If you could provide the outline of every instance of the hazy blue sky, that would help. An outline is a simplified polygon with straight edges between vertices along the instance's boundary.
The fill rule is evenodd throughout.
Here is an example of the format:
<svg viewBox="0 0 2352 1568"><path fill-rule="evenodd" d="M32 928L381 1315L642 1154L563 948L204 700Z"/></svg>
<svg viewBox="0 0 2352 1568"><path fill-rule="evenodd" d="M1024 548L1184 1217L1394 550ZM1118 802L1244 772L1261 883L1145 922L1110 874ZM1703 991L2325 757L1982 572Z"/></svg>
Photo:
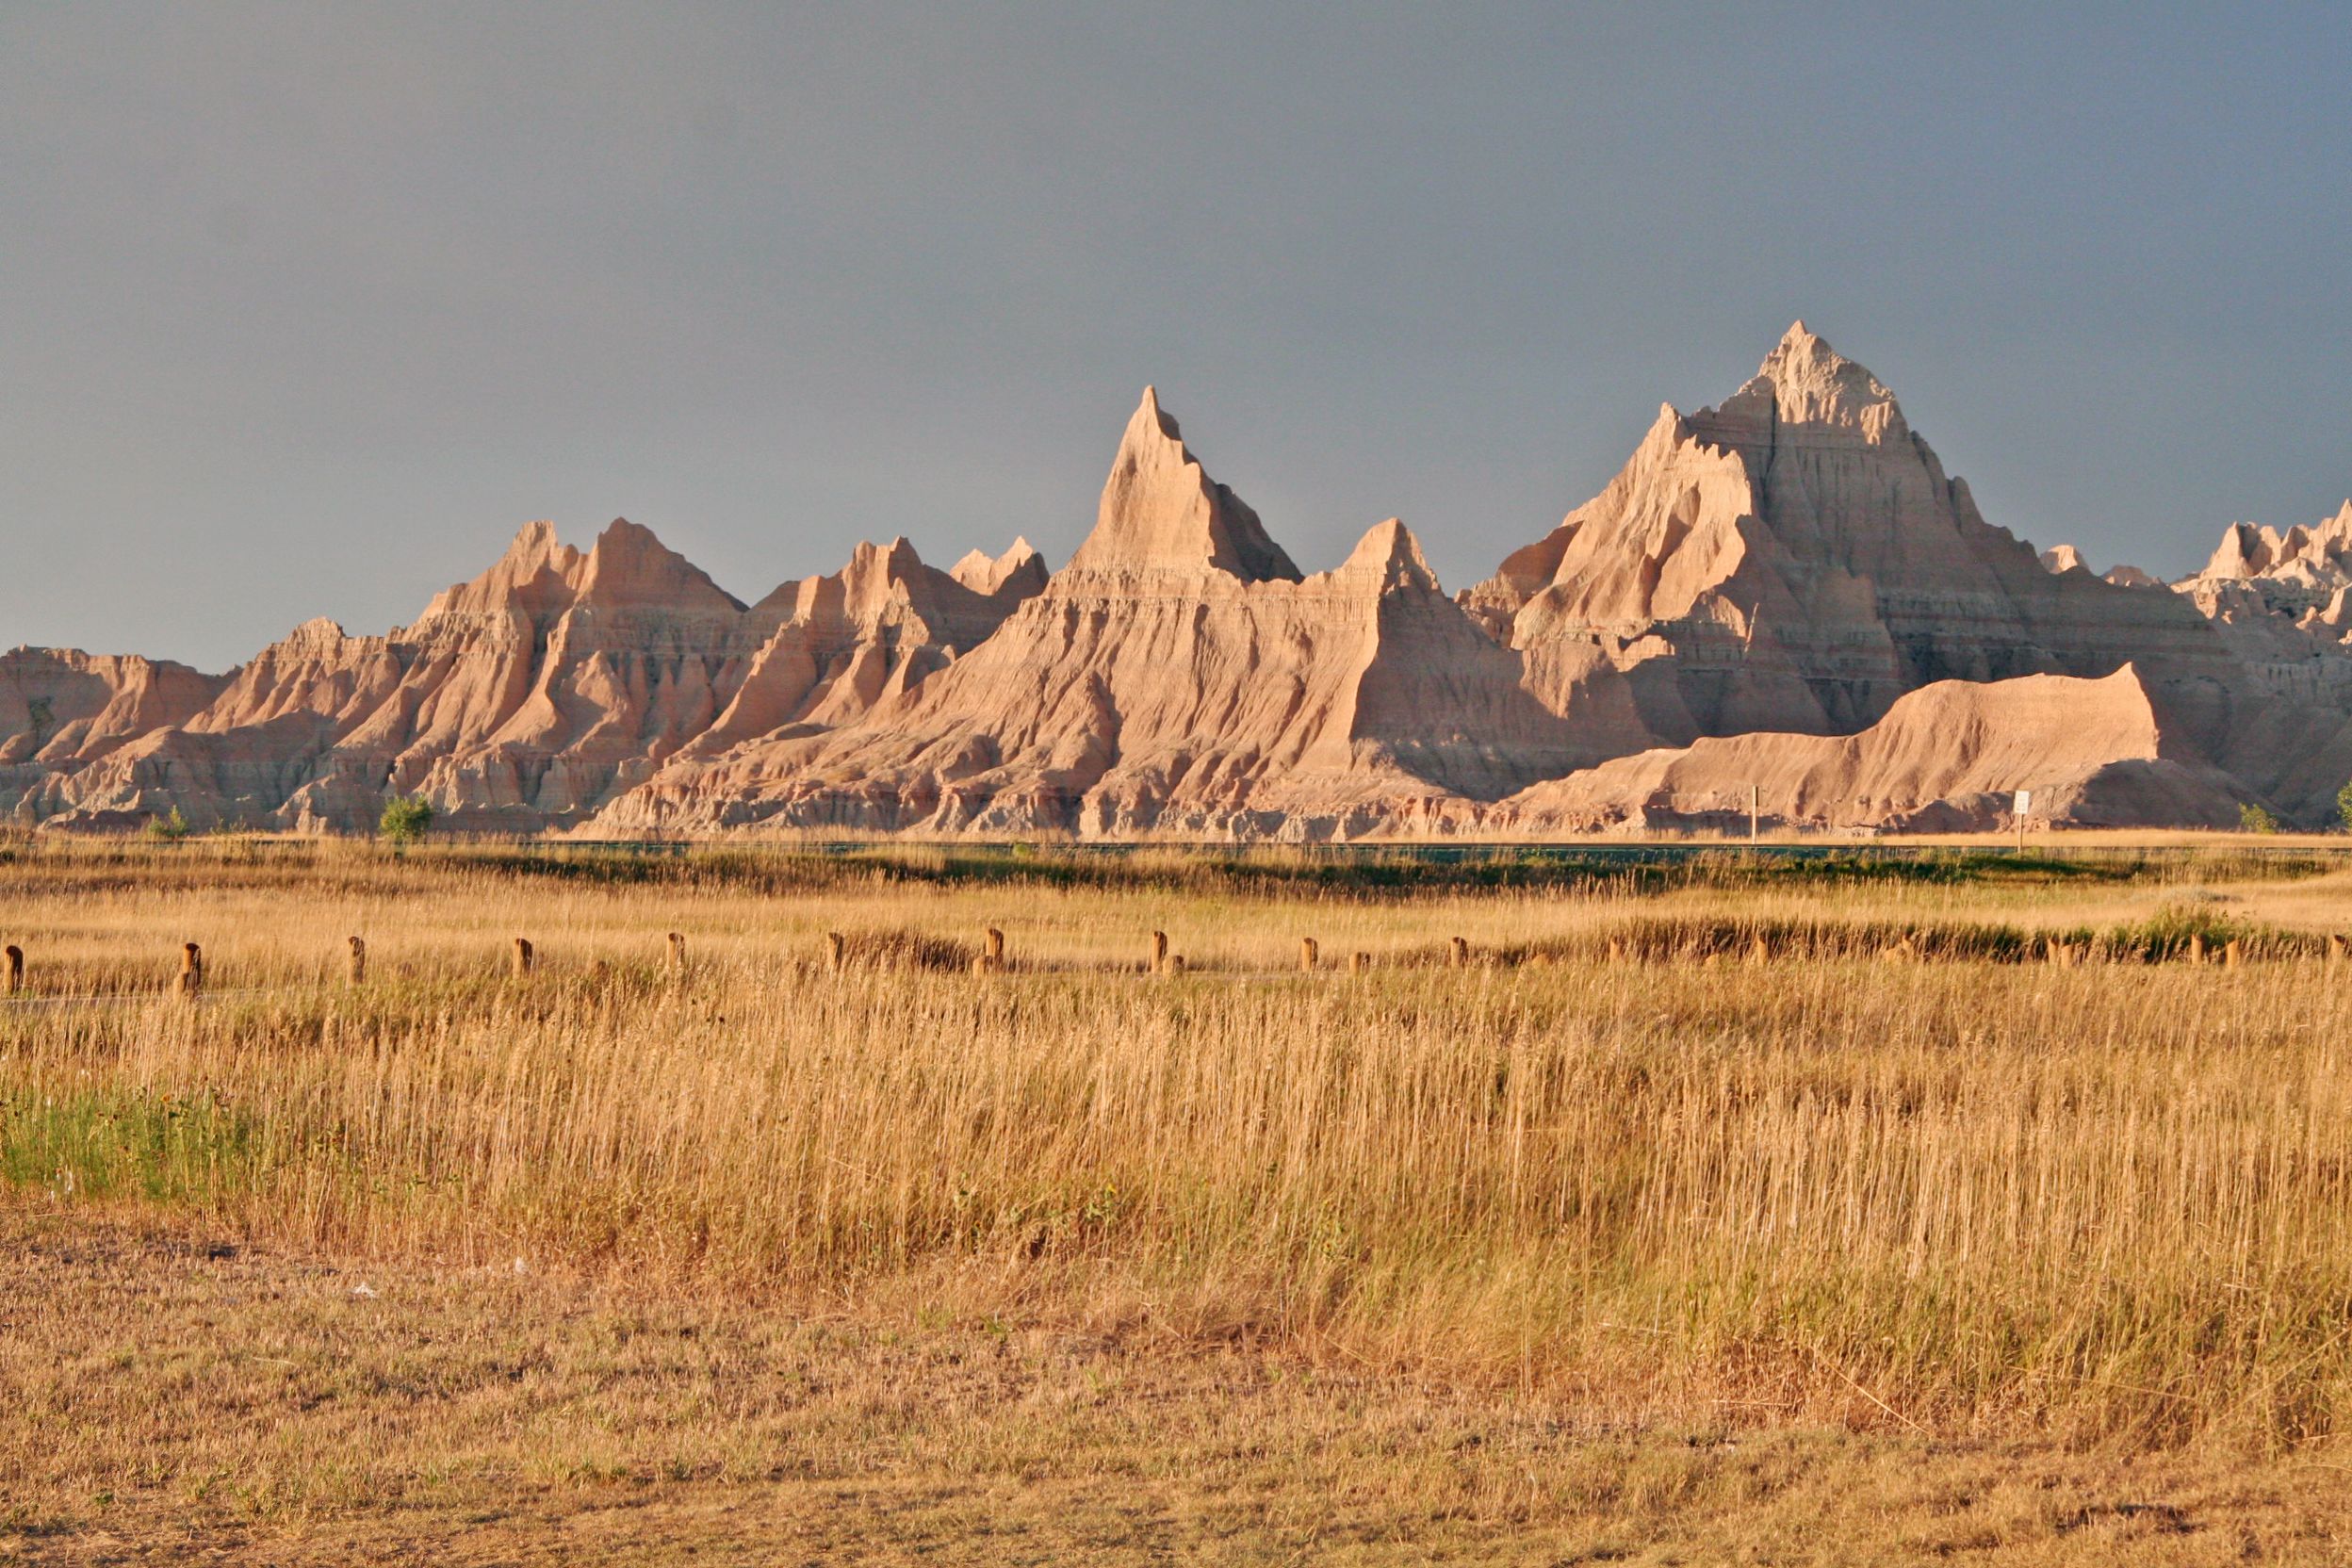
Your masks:
<svg viewBox="0 0 2352 1568"><path fill-rule="evenodd" d="M232 662L314 613L380 631L493 558L522 520L546 516L580 543L616 514L650 526L743 598L841 561L855 539L906 533L935 562L1024 532L1058 564L1085 531L1119 428L1152 381L1199 451L1310 570L1392 513L1413 525L1449 587L1471 581L1604 484L1657 412L1727 395L1796 316L1878 372L1996 523L2173 574L2199 560L2225 521L2311 522L2352 488L2352 6L1243 5L138 7L5 0L0 25L0 639Z"/></svg>

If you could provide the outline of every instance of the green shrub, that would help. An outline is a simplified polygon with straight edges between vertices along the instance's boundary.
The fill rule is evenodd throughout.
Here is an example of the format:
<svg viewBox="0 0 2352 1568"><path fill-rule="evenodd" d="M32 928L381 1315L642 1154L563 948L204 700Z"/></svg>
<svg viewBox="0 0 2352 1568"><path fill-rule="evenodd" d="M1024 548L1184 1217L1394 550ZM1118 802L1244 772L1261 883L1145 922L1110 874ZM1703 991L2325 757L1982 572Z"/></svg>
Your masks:
<svg viewBox="0 0 2352 1568"><path fill-rule="evenodd" d="M2272 834L2278 831L2279 823L2272 813L2260 805L2248 803L2240 807L2240 827L2242 831L2258 834Z"/></svg>
<svg viewBox="0 0 2352 1568"><path fill-rule="evenodd" d="M421 840L430 829L434 814L432 805L421 795L406 797L396 797L387 802L379 822L378 830L381 837L398 848Z"/></svg>

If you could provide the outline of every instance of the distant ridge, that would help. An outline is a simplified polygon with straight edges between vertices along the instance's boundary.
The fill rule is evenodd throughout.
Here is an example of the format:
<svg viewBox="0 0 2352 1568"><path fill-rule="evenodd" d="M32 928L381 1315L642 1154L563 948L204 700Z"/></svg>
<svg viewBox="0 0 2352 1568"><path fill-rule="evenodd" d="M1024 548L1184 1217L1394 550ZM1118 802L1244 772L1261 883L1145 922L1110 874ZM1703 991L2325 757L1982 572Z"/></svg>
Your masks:
<svg viewBox="0 0 2352 1568"><path fill-rule="evenodd" d="M439 593L412 625L369 637L312 620L223 677L143 659L24 647L0 658L0 813L21 828L129 831L175 810L191 825L365 832L392 794L424 794L450 830L712 833L818 826L915 833L1297 840L1650 830L1719 825L1749 791L1776 824L1891 829L1995 825L2023 788L2060 822L2215 825L2247 802L2316 825L2352 771L2352 511L2286 531L2232 524L2205 569L2169 586L2128 565L2099 576L2066 545L2042 552L1985 521L1880 380L1798 321L1723 402L1686 415L1667 405L1610 483L1478 585L1449 597L1401 520L1381 521L1331 570L1304 574L1245 500L1207 472L1149 386L1119 437L1086 540L1057 573L1023 539L934 568L904 539L858 546L840 572L786 582L747 607L640 526L616 519L583 552L535 521L481 575Z"/></svg>

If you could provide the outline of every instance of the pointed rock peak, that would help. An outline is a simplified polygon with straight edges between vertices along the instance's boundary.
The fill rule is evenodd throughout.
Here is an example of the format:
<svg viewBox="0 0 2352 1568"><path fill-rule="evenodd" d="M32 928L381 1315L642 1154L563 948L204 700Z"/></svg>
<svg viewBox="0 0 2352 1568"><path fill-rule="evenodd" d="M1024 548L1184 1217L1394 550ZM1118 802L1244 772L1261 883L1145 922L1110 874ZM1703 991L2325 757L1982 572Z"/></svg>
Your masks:
<svg viewBox="0 0 2352 1568"><path fill-rule="evenodd" d="M1429 565L1414 535L1399 518L1389 518L1368 531L1338 570L1343 576L1377 578L1383 591L1396 587L1412 587L1440 592L1438 580Z"/></svg>
<svg viewBox="0 0 2352 1568"><path fill-rule="evenodd" d="M560 548L554 523L550 520L540 519L527 522L520 528L506 553L506 559L541 559L551 555Z"/></svg>
<svg viewBox="0 0 2352 1568"><path fill-rule="evenodd" d="M1801 319L1793 323L1763 361L1756 374L1719 408L1702 410L1692 422L1706 427L1711 440L1750 438L1776 423L1854 433L1874 445L1906 433L1908 429L1892 391L1862 366L1840 355Z"/></svg>
<svg viewBox="0 0 2352 1568"><path fill-rule="evenodd" d="M1086 574L1219 570L1246 580L1298 580L1301 575L1285 552L1267 536L1256 514L1229 488L1211 480L1183 443L1176 420L1161 409L1154 389L1148 387L1123 435L1099 505L1097 525L1070 562L1070 570Z"/></svg>
<svg viewBox="0 0 2352 1568"><path fill-rule="evenodd" d="M580 599L604 607L703 612L726 610L739 612L745 608L686 559L663 546L651 530L617 517L599 536L583 564L579 586Z"/></svg>
<svg viewBox="0 0 2352 1568"><path fill-rule="evenodd" d="M2078 548L2069 544L2061 544L2042 552L2039 559L2044 568L2055 575L2062 575L2070 571L2089 572L2089 567Z"/></svg>
<svg viewBox="0 0 2352 1568"><path fill-rule="evenodd" d="M852 574L878 573L892 578L903 577L923 565L918 551L904 535L892 537L887 545L862 540L854 548L851 561L845 570Z"/></svg>
<svg viewBox="0 0 2352 1568"><path fill-rule="evenodd" d="M921 576L930 574L910 542L899 535L886 545L861 540L854 548L851 558L833 580L839 582L845 610L854 616L873 617L894 597L907 597L908 585Z"/></svg>
<svg viewBox="0 0 2352 1568"><path fill-rule="evenodd" d="M576 548L559 543L552 521L537 520L524 524L499 560L476 579L451 586L435 596L419 620L449 614L494 613L515 608L535 613L561 607L575 589L583 559Z"/></svg>
<svg viewBox="0 0 2352 1568"><path fill-rule="evenodd" d="M1809 329L1801 317L1793 321L1765 362L1768 368L1776 359L1786 362L1808 360L1834 360L1838 357L1826 342Z"/></svg>
<svg viewBox="0 0 2352 1568"><path fill-rule="evenodd" d="M2227 528L2218 546L2200 575L2210 578L2243 579L2262 574L2273 564L2277 541L2265 531L2249 522L2235 522Z"/></svg>
<svg viewBox="0 0 2352 1568"><path fill-rule="evenodd" d="M1657 416L1639 446L1638 450L1658 451L1672 448L1689 433L1688 422L1682 413L1670 402L1661 402Z"/></svg>
<svg viewBox="0 0 2352 1568"><path fill-rule="evenodd" d="M976 548L969 552L953 566L949 575L963 585L984 595L994 595L1015 580L1033 587L1042 586L1046 576L1041 556L1023 536L1019 536L1003 554L992 558Z"/></svg>
<svg viewBox="0 0 2352 1568"><path fill-rule="evenodd" d="M1174 416L1165 412L1160 405L1154 385L1147 384L1143 390L1137 410L1131 421L1131 433L1148 419L1158 433L1170 440L1181 441L1181 430Z"/></svg>
<svg viewBox="0 0 2352 1568"><path fill-rule="evenodd" d="M2331 553L2340 552L2352 545L2352 499L2347 499L2337 514L2318 524L2311 531L2311 538Z"/></svg>

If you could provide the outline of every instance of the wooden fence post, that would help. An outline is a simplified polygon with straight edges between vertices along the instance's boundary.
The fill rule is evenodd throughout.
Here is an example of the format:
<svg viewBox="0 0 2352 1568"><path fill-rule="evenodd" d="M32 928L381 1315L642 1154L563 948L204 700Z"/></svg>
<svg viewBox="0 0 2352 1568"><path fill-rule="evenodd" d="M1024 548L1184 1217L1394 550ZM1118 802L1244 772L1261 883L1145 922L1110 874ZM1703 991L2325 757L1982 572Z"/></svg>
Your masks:
<svg viewBox="0 0 2352 1568"><path fill-rule="evenodd" d="M515 978L528 977L535 967L535 955L532 943L527 939L518 936L513 940L512 972Z"/></svg>
<svg viewBox="0 0 2352 1568"><path fill-rule="evenodd" d="M1457 935L1451 938L1450 966L1459 969L1468 967L1470 961L1469 945L1465 938Z"/></svg>
<svg viewBox="0 0 2352 1568"><path fill-rule="evenodd" d="M1313 972L1317 969L1319 961L1319 948L1316 939L1312 937L1301 937L1299 944L1299 969L1303 972Z"/></svg>
<svg viewBox="0 0 2352 1568"><path fill-rule="evenodd" d="M355 934L348 939L347 983L352 987L358 987L364 982L367 957L367 948L365 940Z"/></svg>
<svg viewBox="0 0 2352 1568"><path fill-rule="evenodd" d="M838 932L828 932L826 938L827 966L829 972L838 973L843 969L845 956L845 939L842 934Z"/></svg>
<svg viewBox="0 0 2352 1568"><path fill-rule="evenodd" d="M1150 972L1155 974L1165 972L1168 966L1168 940L1165 931L1155 930L1152 934Z"/></svg>
<svg viewBox="0 0 2352 1568"><path fill-rule="evenodd" d="M13 994L23 990L24 971L24 956L21 947L10 943L0 954L5 959L5 985L7 992Z"/></svg>
<svg viewBox="0 0 2352 1568"><path fill-rule="evenodd" d="M192 941L184 943L181 969L176 985L177 993L184 999L192 1002L200 997L203 985L203 959L200 945Z"/></svg>
<svg viewBox="0 0 2352 1568"><path fill-rule="evenodd" d="M668 955L668 965L673 977L682 978L687 970L685 939L682 933L673 931L667 934Z"/></svg>

